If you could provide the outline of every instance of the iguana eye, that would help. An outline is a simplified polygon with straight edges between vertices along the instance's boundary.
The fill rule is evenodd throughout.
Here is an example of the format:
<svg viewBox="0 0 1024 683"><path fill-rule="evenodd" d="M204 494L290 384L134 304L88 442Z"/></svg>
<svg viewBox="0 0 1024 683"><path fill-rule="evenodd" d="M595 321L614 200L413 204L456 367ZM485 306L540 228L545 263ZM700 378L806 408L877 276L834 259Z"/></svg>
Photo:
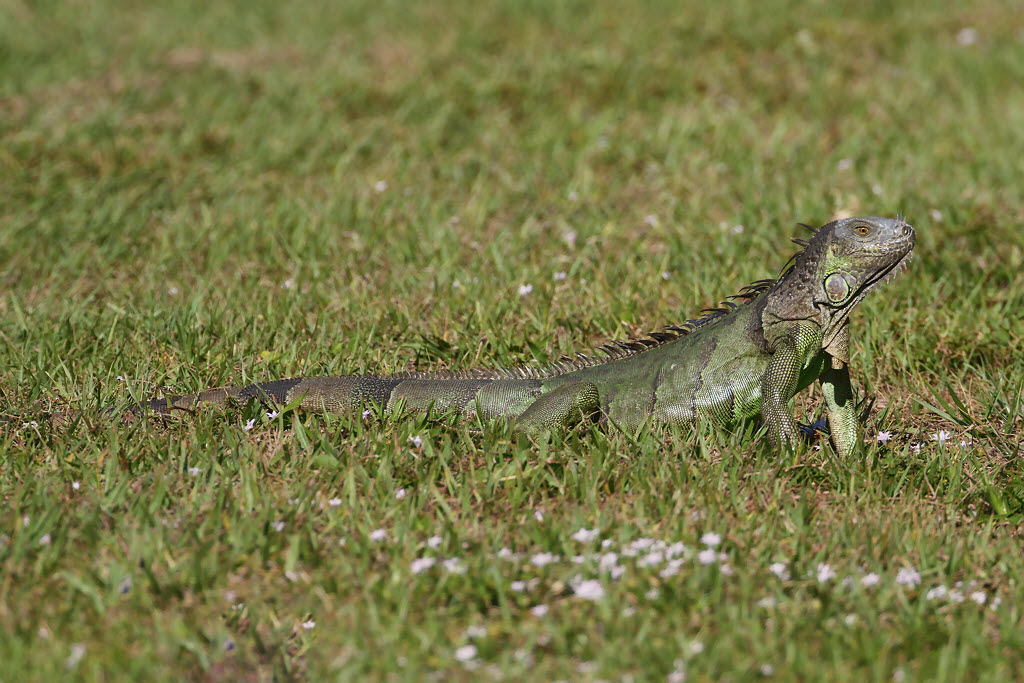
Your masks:
<svg viewBox="0 0 1024 683"><path fill-rule="evenodd" d="M869 232L869 228L864 225L859 225L854 228L854 230L857 234L863 236L867 235Z"/></svg>

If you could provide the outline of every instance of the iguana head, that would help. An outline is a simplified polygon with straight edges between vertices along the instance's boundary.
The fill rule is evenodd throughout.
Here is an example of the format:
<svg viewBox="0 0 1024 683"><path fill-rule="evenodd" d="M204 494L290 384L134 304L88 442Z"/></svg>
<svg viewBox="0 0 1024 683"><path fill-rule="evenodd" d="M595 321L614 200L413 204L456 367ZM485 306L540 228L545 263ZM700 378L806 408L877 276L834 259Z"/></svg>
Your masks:
<svg viewBox="0 0 1024 683"><path fill-rule="evenodd" d="M808 249L820 245L819 260L816 274L819 285L814 297L816 306L820 309L843 310L847 311L857 304L872 288L905 266L915 243L915 229L900 218L894 219L874 217L840 219L823 226L811 240Z"/></svg>
<svg viewBox="0 0 1024 683"><path fill-rule="evenodd" d="M827 341L835 335L857 303L876 285L903 268L909 259L915 240L915 230L901 218L853 217L831 222L818 229L809 241L793 240L805 247L776 284L772 312L777 318L816 320L821 323Z"/></svg>

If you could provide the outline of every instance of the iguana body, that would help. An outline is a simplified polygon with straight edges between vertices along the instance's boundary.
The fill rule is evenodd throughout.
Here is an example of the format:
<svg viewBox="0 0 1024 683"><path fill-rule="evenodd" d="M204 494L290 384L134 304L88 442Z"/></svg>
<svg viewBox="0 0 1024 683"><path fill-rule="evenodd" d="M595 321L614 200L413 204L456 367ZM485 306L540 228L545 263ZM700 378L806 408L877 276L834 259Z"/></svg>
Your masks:
<svg viewBox="0 0 1024 683"><path fill-rule="evenodd" d="M301 408L333 412L360 411L371 405L464 415L486 421L501 418L513 419L517 430L532 432L569 428L588 418L604 419L621 428L633 431L647 421L687 426L706 419L726 426L760 415L775 442L792 442L799 433L788 403L794 395L817 379L822 385L834 442L840 454L850 454L862 440L849 377L849 314L870 288L906 262L914 245L914 229L901 219L847 218L822 226L808 242L793 240L804 246L777 280L760 281L742 290L740 305L727 303L697 319L644 338L602 346L606 357L567 357L544 368L527 367L449 373L299 378L213 390L194 395L150 401L143 406L161 415L202 404L254 399L283 405L298 401Z"/></svg>

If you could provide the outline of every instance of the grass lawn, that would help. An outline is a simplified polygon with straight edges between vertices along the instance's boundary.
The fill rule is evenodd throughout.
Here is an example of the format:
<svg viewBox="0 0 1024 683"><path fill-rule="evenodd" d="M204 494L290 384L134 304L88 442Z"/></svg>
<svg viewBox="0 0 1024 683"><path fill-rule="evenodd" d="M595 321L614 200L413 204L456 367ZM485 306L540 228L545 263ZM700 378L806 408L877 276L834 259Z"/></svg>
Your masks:
<svg viewBox="0 0 1024 683"><path fill-rule="evenodd" d="M0 414L15 418L0 430L0 680L242 679L787 680L1002 680L1023 678L1024 348L1024 22L1018 2L563 2L183 2L0 2ZM775 276L792 253L796 221L821 224L837 216L900 214L918 228L916 258L905 275L873 293L853 316L853 382L875 400L864 457L841 461L829 445L781 458L746 432L653 430L634 438L592 429L547 444L427 422L288 413L268 419L257 407L204 412L168 425L103 420L102 409L162 395L299 375L460 368L540 362L690 318L754 280ZM815 419L822 398L812 390L795 401L803 422ZM82 410L75 428L50 427L46 412Z"/></svg>

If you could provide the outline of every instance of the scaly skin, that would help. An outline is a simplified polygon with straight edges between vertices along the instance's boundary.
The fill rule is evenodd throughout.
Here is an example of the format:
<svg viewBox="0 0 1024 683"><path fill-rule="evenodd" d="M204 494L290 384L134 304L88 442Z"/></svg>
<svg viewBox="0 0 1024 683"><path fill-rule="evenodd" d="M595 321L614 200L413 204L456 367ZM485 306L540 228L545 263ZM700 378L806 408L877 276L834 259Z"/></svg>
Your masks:
<svg viewBox="0 0 1024 683"><path fill-rule="evenodd" d="M809 241L793 240L804 246L777 280L755 282L738 296L742 305L727 303L704 316L641 339L602 346L606 359L580 355L563 359L543 369L526 367L453 373L297 378L207 391L200 394L149 401L138 408L164 415L201 405L256 399L268 405L297 403L304 409L335 412L359 411L377 403L390 413L399 408L457 414L483 421L512 418L518 431L533 433L569 428L593 417L633 431L649 421L686 426L705 420L728 426L759 415L767 427L770 439L782 447L796 442L799 428L787 403L816 379L822 384L834 445L841 455L848 456L861 446L862 437L849 375L849 314L870 288L907 263L914 244L914 229L901 219L871 218L840 219L818 229Z"/></svg>

